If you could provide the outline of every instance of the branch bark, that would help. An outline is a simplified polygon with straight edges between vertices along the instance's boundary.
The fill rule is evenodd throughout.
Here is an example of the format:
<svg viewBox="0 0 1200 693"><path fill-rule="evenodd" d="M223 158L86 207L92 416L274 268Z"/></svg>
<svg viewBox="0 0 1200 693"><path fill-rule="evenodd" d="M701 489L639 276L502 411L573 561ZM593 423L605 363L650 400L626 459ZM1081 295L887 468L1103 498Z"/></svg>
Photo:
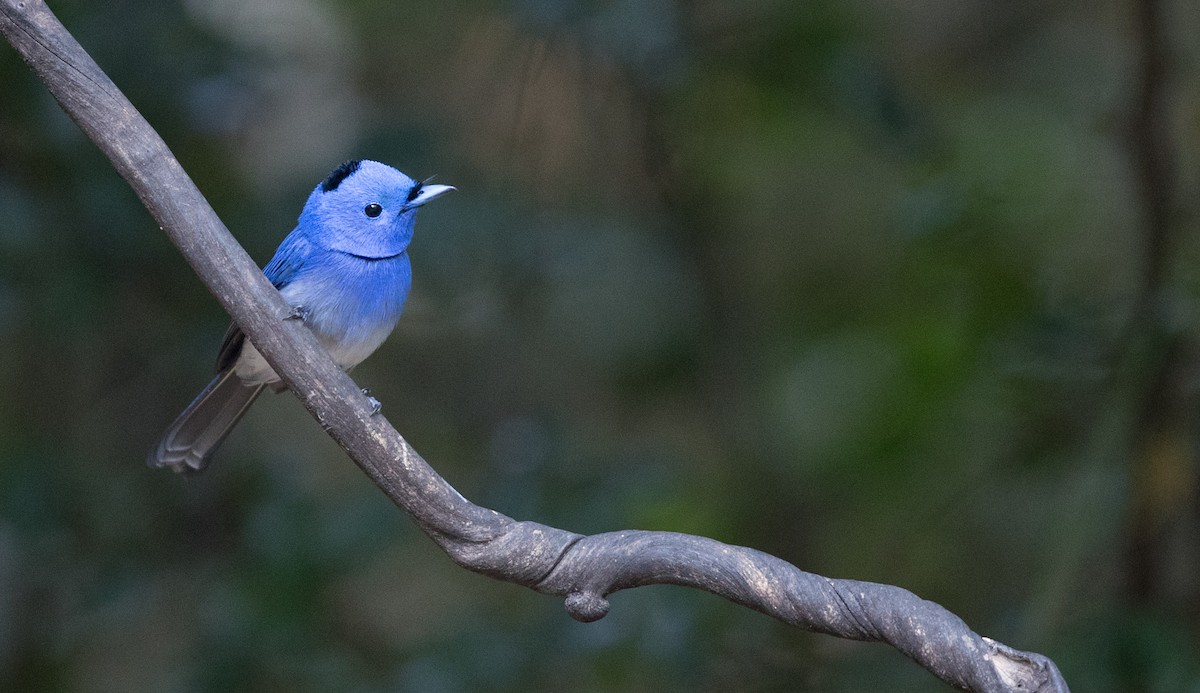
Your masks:
<svg viewBox="0 0 1200 693"><path fill-rule="evenodd" d="M379 488L400 507L458 564L473 571L563 598L569 615L584 622L600 619L609 611L608 595L622 589L651 584L673 584L705 590L798 627L850 639L888 643L949 684L962 690L988 692L1069 690L1053 662L1045 656L1018 651L976 634L947 609L895 586L827 578L805 572L774 556L702 537L667 532L625 531L585 536L527 521L518 521L469 502L434 471L382 416L373 416L366 398L319 346L313 335L300 322L285 319L289 308L228 231L158 135L40 0L0 0L0 30L76 123L110 159L198 275L314 417Z"/></svg>

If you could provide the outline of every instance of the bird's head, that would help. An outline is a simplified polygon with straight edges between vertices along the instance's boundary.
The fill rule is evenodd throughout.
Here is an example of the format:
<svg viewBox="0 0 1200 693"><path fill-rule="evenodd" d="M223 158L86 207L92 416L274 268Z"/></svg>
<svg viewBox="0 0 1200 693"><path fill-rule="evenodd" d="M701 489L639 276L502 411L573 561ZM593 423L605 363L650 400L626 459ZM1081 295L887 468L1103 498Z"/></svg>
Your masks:
<svg viewBox="0 0 1200 693"><path fill-rule="evenodd" d="M310 240L326 248L368 258L383 258L395 256L405 251L411 239L417 210L426 203L454 189L451 185L436 185L415 181L396 169L378 162L367 160L347 161L334 170L310 195L300 216L300 225L310 230Z"/></svg>

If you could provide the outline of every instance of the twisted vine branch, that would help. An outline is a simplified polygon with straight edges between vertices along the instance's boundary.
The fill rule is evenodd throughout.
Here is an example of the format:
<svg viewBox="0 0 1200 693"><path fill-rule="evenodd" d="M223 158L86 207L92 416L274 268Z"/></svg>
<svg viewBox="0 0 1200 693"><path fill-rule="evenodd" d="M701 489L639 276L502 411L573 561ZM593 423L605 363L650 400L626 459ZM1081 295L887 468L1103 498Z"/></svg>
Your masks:
<svg viewBox="0 0 1200 693"><path fill-rule="evenodd" d="M74 121L109 158L199 276L324 429L344 448L355 463L459 565L476 572L564 598L568 614L581 621L594 621L607 614L609 593L648 584L672 584L702 589L801 628L845 638L888 643L949 684L964 690L986 692L1036 691L1064 692L1068 689L1053 662L1045 656L1018 651L974 633L956 615L899 587L816 576L763 552L695 536L667 532L625 531L585 536L531 522L521 522L468 502L431 468L382 416L373 416L365 397L319 346L313 335L299 321L287 320L288 307L215 214L164 143L41 0L0 0L0 29Z"/></svg>

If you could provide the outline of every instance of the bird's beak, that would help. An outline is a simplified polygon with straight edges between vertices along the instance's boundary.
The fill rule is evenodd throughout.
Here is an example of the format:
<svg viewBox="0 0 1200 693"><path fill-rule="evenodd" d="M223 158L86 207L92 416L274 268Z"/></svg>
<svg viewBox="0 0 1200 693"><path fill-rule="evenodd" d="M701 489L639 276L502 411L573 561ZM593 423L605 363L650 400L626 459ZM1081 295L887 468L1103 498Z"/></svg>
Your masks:
<svg viewBox="0 0 1200 693"><path fill-rule="evenodd" d="M405 209L411 209L419 207L451 191L456 190L455 186L429 184L421 187L416 197L410 201L405 205Z"/></svg>

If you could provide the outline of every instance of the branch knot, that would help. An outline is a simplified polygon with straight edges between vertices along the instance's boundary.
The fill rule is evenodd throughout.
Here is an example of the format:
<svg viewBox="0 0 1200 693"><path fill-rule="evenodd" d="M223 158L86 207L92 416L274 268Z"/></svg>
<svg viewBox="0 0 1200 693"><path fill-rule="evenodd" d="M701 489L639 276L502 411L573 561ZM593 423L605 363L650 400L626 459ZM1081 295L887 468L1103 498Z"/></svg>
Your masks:
<svg viewBox="0 0 1200 693"><path fill-rule="evenodd" d="M581 622L588 623L596 621L602 618L608 613L610 604L602 595L592 592L577 591L569 593L565 599L564 605L567 612L571 617Z"/></svg>

